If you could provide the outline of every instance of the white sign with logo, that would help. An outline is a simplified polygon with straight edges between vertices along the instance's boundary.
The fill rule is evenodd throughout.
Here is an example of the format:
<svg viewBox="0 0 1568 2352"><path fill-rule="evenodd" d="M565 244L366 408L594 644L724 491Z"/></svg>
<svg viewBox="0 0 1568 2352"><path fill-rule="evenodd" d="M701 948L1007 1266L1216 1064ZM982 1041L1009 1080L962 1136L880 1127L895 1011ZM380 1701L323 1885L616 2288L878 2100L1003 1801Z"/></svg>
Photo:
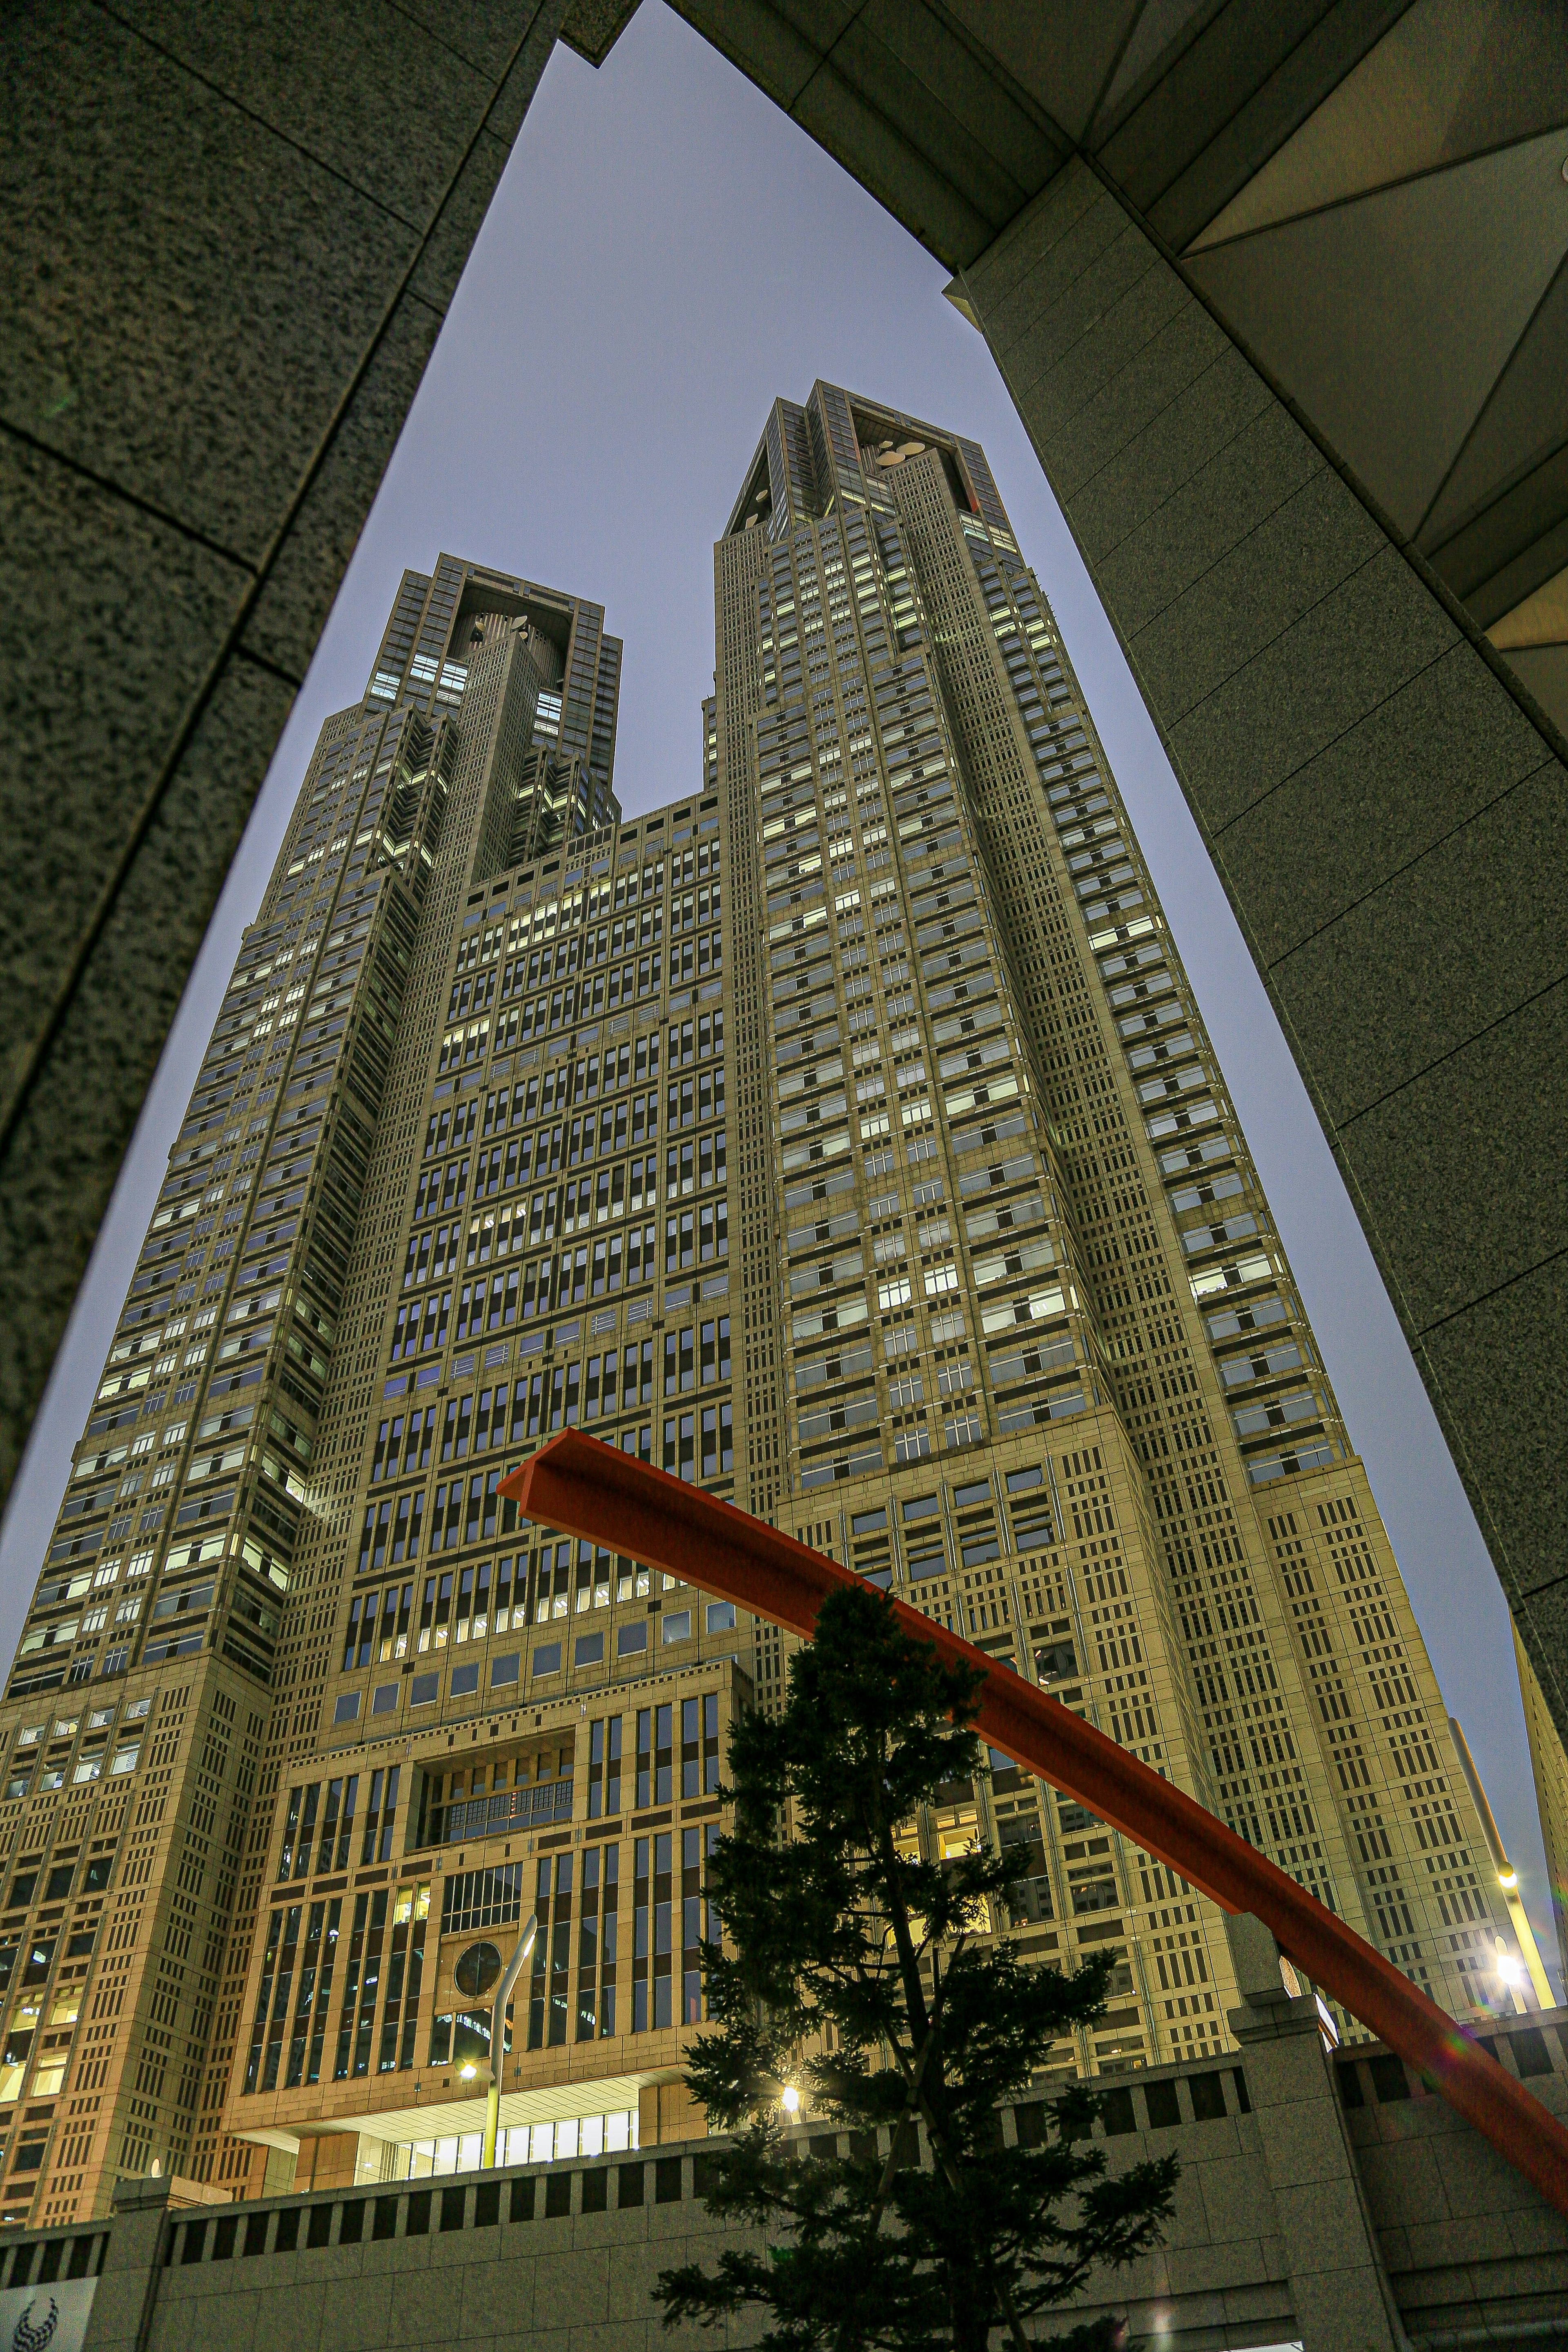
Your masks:
<svg viewBox="0 0 1568 2352"><path fill-rule="evenodd" d="M97 2279L86 2278L0 2291L0 2352L80 2352L96 2290Z"/></svg>

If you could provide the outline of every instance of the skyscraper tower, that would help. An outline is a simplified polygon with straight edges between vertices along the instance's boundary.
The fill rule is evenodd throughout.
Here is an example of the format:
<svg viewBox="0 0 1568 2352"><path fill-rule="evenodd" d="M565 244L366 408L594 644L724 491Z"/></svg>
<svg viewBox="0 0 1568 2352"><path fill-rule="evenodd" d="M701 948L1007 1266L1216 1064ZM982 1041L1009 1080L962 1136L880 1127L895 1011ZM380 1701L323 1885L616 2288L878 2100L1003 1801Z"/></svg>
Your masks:
<svg viewBox="0 0 1568 2352"><path fill-rule="evenodd" d="M976 444L818 383L804 408L777 402L717 553L719 776L734 845L734 902L750 904L733 975L745 1104L748 1049L771 1076L764 1134L738 1139L742 1167L769 1160L771 1181L741 1220L749 1449L782 1465L757 1503L1047 1685L1228 1821L1458 2014L1504 1997L1497 1959L1519 1957L1396 1564L1326 1377L1212 1049L1066 652ZM925 1832L940 1851L976 1834L1029 1847L1044 1955L1115 1951L1119 1993L1100 2029L1062 2063L1101 2069L1216 2049L1232 1997L1216 1915L1142 1853L995 1762L993 1777Z"/></svg>
<svg viewBox="0 0 1568 2352"><path fill-rule="evenodd" d="M0 2218L73 2219L154 2161L240 2193L464 2168L480 2160L488 2072L500 2067L501 2158L542 2160L689 2134L681 2051L700 2016L706 1864L733 1711L778 1701L786 1644L694 1589L517 1518L496 1491L506 1468L569 1423L778 1520L1036 1676L1230 1820L1459 2013L1506 2003L1496 1948L1510 1934L1429 1665L1178 961L1060 642L975 445L819 384L804 408L778 402L716 555L717 666L691 797L624 821L613 792L619 651L596 606L451 559L404 579L363 702L327 721L212 1038L109 1357L4 1702ZM937 1853L984 1837L1031 1855L1010 1933L1030 1958L1116 1957L1111 2011L1058 2066L1089 2073L1219 2049L1232 1991L1216 1914L1135 1847L1000 1759L917 1831ZM530 1916L539 1929L502 2052L490 2051L488 1995Z"/></svg>

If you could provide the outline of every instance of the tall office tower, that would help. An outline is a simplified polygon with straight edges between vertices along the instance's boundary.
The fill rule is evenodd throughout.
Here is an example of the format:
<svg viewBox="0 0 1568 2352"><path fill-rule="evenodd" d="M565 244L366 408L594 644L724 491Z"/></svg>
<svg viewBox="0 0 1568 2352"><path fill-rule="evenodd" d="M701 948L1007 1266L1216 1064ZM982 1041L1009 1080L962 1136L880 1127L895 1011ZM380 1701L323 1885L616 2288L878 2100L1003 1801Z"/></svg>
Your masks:
<svg viewBox="0 0 1568 2352"><path fill-rule="evenodd" d="M105 2206L115 2178L150 2165L212 2175L282 1756L314 1742L342 1580L344 1493L357 1493L370 1354L420 1358L425 1343L479 1324L474 1284L458 1276L460 1223L438 1227L433 1267L455 1278L418 1297L416 1327L381 1224L402 1214L426 1097L453 1097L443 1124L474 1129L482 1097L468 1090L492 1040L518 1034L520 1006L496 1000L491 934L466 905L520 849L558 866L619 815L612 787L620 648L596 606L443 559L432 577L405 574L363 702L325 724L255 925L247 932L114 1336L0 1711L5 1749L0 1983L9 2001L0 2053L1 2220L57 2221ZM333 1822L346 1862L380 1855L403 1831L413 1782L395 1767L370 1770ZM426 1457L440 1453L438 1390L398 1427L426 1425Z"/></svg>
<svg viewBox="0 0 1568 2352"><path fill-rule="evenodd" d="M500 2063L500 2158L542 2160L689 2134L681 2053L700 2015L706 1868L727 1727L737 1707L777 1703L785 1645L730 1606L516 1516L497 1492L505 1469L568 1423L774 1518L982 1641L1226 1814L1459 2011L1503 2000L1480 1834L1396 1569L1332 1402L1205 1038L1054 629L975 446L818 386L805 410L779 404L717 557L718 659L693 795L623 823L613 791L619 649L595 606L448 559L403 581L363 702L327 721L182 1126L0 1713L4 1748L0 2217L55 2221L106 2207L116 2178L160 2163L236 2192L452 2170L480 2160L494 1978L531 1916L539 1927ZM1117 1956L1111 2013L1058 2063L1089 2072L1220 2047L1232 1988L1215 1913L1129 1843L997 1759L917 1832L939 1852L984 1835L1032 1857L1010 1932L1036 1957Z"/></svg>
<svg viewBox="0 0 1568 2352"><path fill-rule="evenodd" d="M1568 1989L1568 1757L1516 1629L1513 1641L1547 1870L1548 1885L1555 1930L1560 1976Z"/></svg>
<svg viewBox="0 0 1568 2352"><path fill-rule="evenodd" d="M1346 1433L1195 1003L1060 639L976 444L818 383L805 407L777 402L716 555L717 690L708 724L731 850L739 1136L744 1427L756 1507L1038 1679L1226 1819L1458 2014L1510 2003L1498 1961L1520 1957L1425 1651L1363 1470ZM1117 1990L1104 2022L1058 2061L1087 2072L1216 2050L1234 1994L1217 1914L1133 1845L996 1759L976 1787L920 1828L938 1853L977 1837L1025 1847L1033 1865L1018 1911L1026 1949L1060 1961L1110 1951ZM764 1703L777 1690L785 1644L759 1633L753 1658Z"/></svg>

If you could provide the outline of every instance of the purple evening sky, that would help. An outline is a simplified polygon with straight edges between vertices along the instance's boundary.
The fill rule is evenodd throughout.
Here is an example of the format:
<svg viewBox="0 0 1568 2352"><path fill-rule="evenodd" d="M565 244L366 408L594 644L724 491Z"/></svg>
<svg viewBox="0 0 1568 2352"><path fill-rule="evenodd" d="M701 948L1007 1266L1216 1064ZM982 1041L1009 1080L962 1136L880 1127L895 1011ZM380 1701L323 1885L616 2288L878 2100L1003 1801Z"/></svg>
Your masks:
<svg viewBox="0 0 1568 2352"><path fill-rule="evenodd" d="M1055 609L1186 961L1351 1429L1363 1456L1449 1706L1463 1722L1521 1881L1549 1970L1558 1964L1506 1610L1477 1527L1298 1074L1112 632L983 341L941 297L946 273L810 140L657 0L647 0L600 72L558 48L513 152L282 739L184 996L97 1246L0 1538L0 1655L11 1655L106 1346L241 934L252 919L322 718L361 696L403 568L429 569L441 549L595 598L626 646L616 782L628 814L694 789L700 779L700 707L714 667L711 551L775 395L802 399L819 375L983 441L1024 549Z"/></svg>

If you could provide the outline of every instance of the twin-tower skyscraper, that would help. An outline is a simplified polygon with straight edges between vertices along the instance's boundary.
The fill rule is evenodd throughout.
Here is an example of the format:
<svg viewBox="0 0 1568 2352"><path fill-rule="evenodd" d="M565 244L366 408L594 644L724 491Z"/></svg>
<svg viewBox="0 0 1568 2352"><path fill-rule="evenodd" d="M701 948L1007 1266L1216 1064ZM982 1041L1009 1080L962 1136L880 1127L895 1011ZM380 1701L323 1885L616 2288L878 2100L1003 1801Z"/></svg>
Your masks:
<svg viewBox="0 0 1568 2352"><path fill-rule="evenodd" d="M531 1913L540 1924L503 2061L502 2159L537 2161L691 2135L681 2053L700 2015L706 1867L734 1711L777 1702L787 1661L777 1632L638 1566L517 1520L497 1482L551 1432L575 1423L797 1533L1032 1675L1231 1822L1461 2018L1504 2006L1520 1951L1418 1631L1177 952L1049 609L974 443L819 383L804 406L777 402L715 555L717 667L689 795L627 819L614 793L620 647L593 604L453 558L403 578L363 702L328 719L217 1022L107 1359L2 1706L0 2219L46 2225L106 2210L115 2180L158 2165L241 2193L465 2168L479 2161L489 1982ZM936 1855L994 1841L1030 1857L1007 1935L1040 1961L1113 1954L1112 2001L1100 2027L1055 2053L1063 2075L1219 2053L1236 1995L1217 1912L1133 1844L998 1758L911 1832Z"/></svg>

